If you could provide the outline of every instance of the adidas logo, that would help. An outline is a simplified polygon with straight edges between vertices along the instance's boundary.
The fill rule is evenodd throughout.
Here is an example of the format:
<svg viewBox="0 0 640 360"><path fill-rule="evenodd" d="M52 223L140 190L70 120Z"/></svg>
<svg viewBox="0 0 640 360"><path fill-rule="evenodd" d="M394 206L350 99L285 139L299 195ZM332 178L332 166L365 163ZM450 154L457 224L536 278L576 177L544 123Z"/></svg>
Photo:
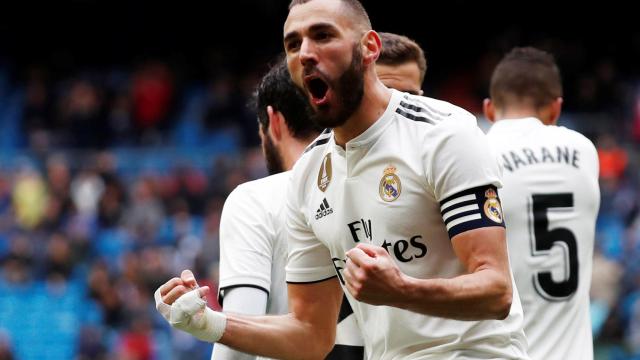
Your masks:
<svg viewBox="0 0 640 360"><path fill-rule="evenodd" d="M328 202L325 197L324 198L319 208L317 209L315 219L318 220L333 213L333 211Z"/></svg>

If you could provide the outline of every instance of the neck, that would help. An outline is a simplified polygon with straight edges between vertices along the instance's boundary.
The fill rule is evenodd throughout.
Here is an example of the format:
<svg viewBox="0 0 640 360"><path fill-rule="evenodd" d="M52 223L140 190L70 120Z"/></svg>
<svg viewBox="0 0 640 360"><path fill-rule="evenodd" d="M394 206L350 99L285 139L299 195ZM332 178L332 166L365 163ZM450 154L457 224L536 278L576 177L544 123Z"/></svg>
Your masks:
<svg viewBox="0 0 640 360"><path fill-rule="evenodd" d="M508 119L518 119L531 117L536 118L546 125L550 125L555 123L555 119L548 108L544 107L540 109L536 109L531 107L508 107L496 110L496 121Z"/></svg>
<svg viewBox="0 0 640 360"><path fill-rule="evenodd" d="M364 95L361 104L353 115L341 126L333 129L336 144L344 148L345 144L362 133L375 123L385 111L389 103L391 96L391 91L382 84L375 76L365 82Z"/></svg>
<svg viewBox="0 0 640 360"><path fill-rule="evenodd" d="M284 168L286 169L285 171L291 170L298 159L300 158L306 147L315 137L311 137L308 141L303 141L293 138L289 138L289 141L284 142L280 147L280 154L282 158Z"/></svg>

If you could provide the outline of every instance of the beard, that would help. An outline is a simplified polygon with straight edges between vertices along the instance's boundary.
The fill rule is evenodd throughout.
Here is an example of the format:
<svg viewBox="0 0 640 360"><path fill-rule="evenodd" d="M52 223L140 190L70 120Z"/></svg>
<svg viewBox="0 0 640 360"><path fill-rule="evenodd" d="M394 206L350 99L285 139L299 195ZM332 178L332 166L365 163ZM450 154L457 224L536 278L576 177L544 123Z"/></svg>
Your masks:
<svg viewBox="0 0 640 360"><path fill-rule="evenodd" d="M312 120L322 128L334 128L343 125L355 112L359 107L362 101L364 94L364 67L362 61L362 53L359 47L359 44L355 44L352 53L352 60L349 66L336 81L332 81L329 86L334 93L334 97L336 101L334 105L329 104L321 105L316 108Z"/></svg>
<svg viewBox="0 0 640 360"><path fill-rule="evenodd" d="M264 135L262 143L262 147L266 162L266 164L269 175L277 174L285 171L282 157L275 145L274 145L270 135L268 133Z"/></svg>

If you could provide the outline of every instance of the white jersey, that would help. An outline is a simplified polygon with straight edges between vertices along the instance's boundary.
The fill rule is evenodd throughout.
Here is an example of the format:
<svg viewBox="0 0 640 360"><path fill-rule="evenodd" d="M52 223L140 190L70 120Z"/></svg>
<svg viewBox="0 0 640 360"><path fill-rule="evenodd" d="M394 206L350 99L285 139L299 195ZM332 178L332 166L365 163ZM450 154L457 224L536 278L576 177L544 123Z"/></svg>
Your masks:
<svg viewBox="0 0 640 360"><path fill-rule="evenodd" d="M594 145L581 134L563 127L546 126L536 118L500 120L489 130L488 137L503 171L503 188L500 193L507 225L507 235L511 262L525 315L525 330L529 343L529 354L534 360L573 359L587 360L593 358L592 338L589 303L595 224L599 206L598 159Z"/></svg>
<svg viewBox="0 0 640 360"><path fill-rule="evenodd" d="M287 206L287 216L289 235L289 258L287 268L287 281L297 283L316 282L336 276L336 272L363 332L366 350L370 359L442 359L479 358L526 359L526 341L522 329L522 312L515 287L510 315L503 321L461 321L429 316L390 306L375 306L357 301L346 290L341 272L344 267L345 253L359 242L368 242L385 248L395 260L403 273L418 278L452 278L467 272L452 249L450 237L467 230L485 226L503 226L495 188L500 186L499 168L473 115L446 102L401 93L394 90L386 111L370 128L346 144L346 150L336 144L332 132L324 133L310 146L294 168Z"/></svg>
<svg viewBox="0 0 640 360"><path fill-rule="evenodd" d="M285 279L285 269L287 254L285 219L285 200L291 172L285 172L239 185L226 199L221 217L220 230L219 301L224 307L224 292L232 288L241 287L250 287L264 290L268 295L266 314L288 314L287 285ZM363 359L363 345L360 333L350 307L346 306L341 313L336 339L336 343L345 347L336 346L334 352L356 354L356 357L340 356L344 359Z"/></svg>

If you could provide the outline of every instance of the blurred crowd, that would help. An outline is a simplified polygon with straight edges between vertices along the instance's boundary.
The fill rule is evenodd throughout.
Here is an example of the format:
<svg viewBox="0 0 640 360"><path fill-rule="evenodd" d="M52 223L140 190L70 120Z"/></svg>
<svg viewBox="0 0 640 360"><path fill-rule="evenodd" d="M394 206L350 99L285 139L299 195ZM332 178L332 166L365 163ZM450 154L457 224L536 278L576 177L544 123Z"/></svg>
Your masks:
<svg viewBox="0 0 640 360"><path fill-rule="evenodd" d="M44 350L50 358L103 359L208 359L212 347L167 327L153 307L153 290L184 268L194 269L197 277L215 290L219 256L218 230L222 206L227 195L240 183L267 175L258 145L256 119L246 105L262 67L241 76L221 70L207 82L185 81L170 64L154 59L129 70L105 69L55 76L45 67L29 66L16 78L0 66L0 219L0 359L41 359ZM592 293L592 314L597 353L616 359L640 357L640 193L638 185L638 143L640 139L640 88L634 79L621 77L614 62L604 59L565 79L566 111L560 123L585 133L596 144L600 158L602 203L598 222ZM488 53L480 58L476 73L460 71L446 81L431 84L427 75L426 95L445 99L479 113L488 78L483 77L497 60L496 53ZM577 55L568 50L560 59L561 67ZM209 306L218 307L216 296L210 296Z"/></svg>

